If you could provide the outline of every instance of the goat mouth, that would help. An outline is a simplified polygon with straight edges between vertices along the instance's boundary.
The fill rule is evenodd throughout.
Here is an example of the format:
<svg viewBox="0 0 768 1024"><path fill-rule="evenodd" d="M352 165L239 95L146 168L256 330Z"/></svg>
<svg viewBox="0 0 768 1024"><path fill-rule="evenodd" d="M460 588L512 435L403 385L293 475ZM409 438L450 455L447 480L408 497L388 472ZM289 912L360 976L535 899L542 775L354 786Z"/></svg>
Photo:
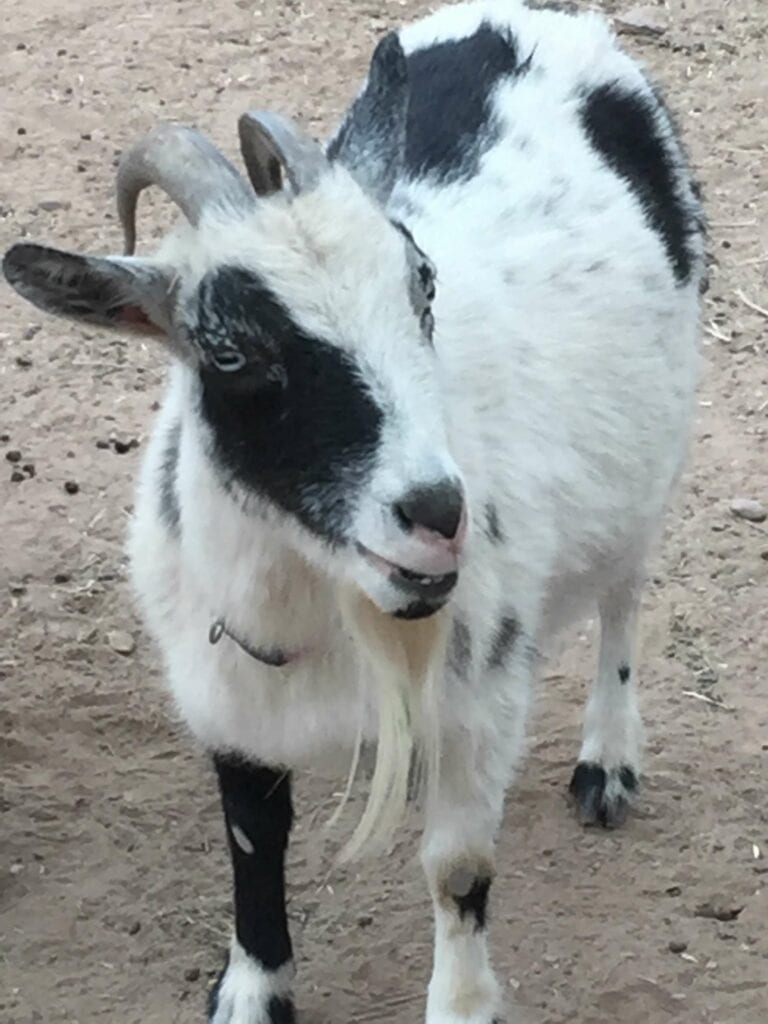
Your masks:
<svg viewBox="0 0 768 1024"><path fill-rule="evenodd" d="M454 571L438 574L429 574L404 568L386 559L358 543L357 550L370 564L383 574L402 591L419 597L436 599L446 596L455 586L458 579L458 573Z"/></svg>

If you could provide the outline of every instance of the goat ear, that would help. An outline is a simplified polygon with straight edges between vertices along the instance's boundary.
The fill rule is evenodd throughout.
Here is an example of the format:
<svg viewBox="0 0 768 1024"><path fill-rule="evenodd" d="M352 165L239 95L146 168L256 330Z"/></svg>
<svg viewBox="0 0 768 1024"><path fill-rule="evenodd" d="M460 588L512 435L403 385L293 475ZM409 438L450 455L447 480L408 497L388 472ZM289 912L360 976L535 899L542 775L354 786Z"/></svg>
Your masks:
<svg viewBox="0 0 768 1024"><path fill-rule="evenodd" d="M258 195L269 195L281 189L283 174L287 177L292 190L296 194L312 189L327 169L328 162L321 146L292 121L275 113L257 111L246 113L240 117L238 125L241 151L251 183Z"/></svg>
<svg viewBox="0 0 768 1024"><path fill-rule="evenodd" d="M348 115L328 148L329 159L340 162L347 168L363 189L384 205L388 201L404 160L409 99L409 90L407 61L397 33L390 33L381 40L374 51L365 88L352 105Z"/></svg>
<svg viewBox="0 0 768 1024"><path fill-rule="evenodd" d="M10 285L23 297L39 308L58 316L110 327L164 335L170 332L173 277L171 270L140 259L124 257L88 257L38 245L21 243L13 246L3 257L3 272Z"/></svg>

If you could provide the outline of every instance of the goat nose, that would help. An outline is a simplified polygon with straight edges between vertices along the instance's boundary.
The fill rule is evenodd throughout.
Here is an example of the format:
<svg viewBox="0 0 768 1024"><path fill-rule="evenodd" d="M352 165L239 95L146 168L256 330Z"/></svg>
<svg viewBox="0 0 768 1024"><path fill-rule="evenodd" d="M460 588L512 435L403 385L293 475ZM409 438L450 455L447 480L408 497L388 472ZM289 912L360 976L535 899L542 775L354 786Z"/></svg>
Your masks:
<svg viewBox="0 0 768 1024"><path fill-rule="evenodd" d="M455 539L461 525L464 513L464 498L461 486L454 480L446 480L435 484L416 487L395 504L395 512L404 529L409 530L418 527L434 532L449 540Z"/></svg>

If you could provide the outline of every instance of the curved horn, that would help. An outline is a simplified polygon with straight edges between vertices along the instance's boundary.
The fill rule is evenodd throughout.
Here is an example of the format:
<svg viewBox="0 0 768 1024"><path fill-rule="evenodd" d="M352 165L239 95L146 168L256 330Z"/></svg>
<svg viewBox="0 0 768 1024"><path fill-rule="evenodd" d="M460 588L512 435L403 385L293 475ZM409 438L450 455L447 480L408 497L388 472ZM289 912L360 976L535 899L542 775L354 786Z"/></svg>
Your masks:
<svg viewBox="0 0 768 1024"><path fill-rule="evenodd" d="M203 208L212 203L240 207L254 203L253 193L233 165L197 130L177 124L164 124L150 131L123 154L117 171L117 207L124 234L126 255L132 255L135 249L136 235L135 218L139 192L152 185L160 187L179 207L193 226L197 225Z"/></svg>
<svg viewBox="0 0 768 1024"><path fill-rule="evenodd" d="M328 167L328 161L321 146L307 133L292 121L278 114L266 111L252 111L241 115L238 124L241 151L249 177L256 193L263 196L272 194L281 188L281 169L285 173L294 194L309 191L315 186Z"/></svg>

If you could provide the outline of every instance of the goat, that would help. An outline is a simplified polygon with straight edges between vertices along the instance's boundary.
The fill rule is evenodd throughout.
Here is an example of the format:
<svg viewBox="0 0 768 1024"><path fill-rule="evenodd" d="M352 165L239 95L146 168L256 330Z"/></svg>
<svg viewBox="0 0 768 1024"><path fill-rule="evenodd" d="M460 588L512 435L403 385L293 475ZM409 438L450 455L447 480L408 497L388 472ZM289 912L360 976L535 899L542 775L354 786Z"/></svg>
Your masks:
<svg viewBox="0 0 768 1024"><path fill-rule="evenodd" d="M426 763L422 860L434 907L435 953L426 1011L427 1024L492 1024L501 1000L487 949L486 916L504 795L523 750L526 712L538 654L557 631L596 603L601 619L601 652L570 790L583 823L617 826L637 793L642 745L634 641L644 566L684 462L699 360L698 336L704 264L704 220L682 147L661 97L597 15L535 10L511 0L449 6L380 40L365 83L326 147L275 113L245 114L239 137L249 182L195 129L166 124L128 150L118 169L118 201L128 256L92 257L19 243L4 258L4 275L23 297L54 314L159 337L173 355L168 388L144 459L130 541L133 579L183 719L211 753L219 781L234 874L235 931L228 960L209 1001L211 1024L285 1024L294 1020L291 941L286 921L284 861L292 820L291 771L333 751L379 742L369 802L353 845L387 837L403 811L413 751ZM185 216L152 259L134 256L136 197L147 185L161 186Z"/></svg>

